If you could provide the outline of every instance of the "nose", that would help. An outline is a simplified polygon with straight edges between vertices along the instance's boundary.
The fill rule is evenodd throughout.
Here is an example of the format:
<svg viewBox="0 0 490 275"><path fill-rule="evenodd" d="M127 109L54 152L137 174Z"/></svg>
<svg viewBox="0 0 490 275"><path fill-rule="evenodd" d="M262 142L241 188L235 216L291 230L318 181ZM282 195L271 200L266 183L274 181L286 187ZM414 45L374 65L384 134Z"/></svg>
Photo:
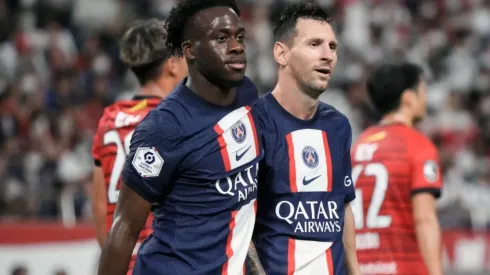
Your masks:
<svg viewBox="0 0 490 275"><path fill-rule="evenodd" d="M333 50L332 50L327 44L322 53L322 57L321 59L322 61L326 61L327 63L331 63L334 59L336 52Z"/></svg>
<svg viewBox="0 0 490 275"><path fill-rule="evenodd" d="M228 51L230 54L239 55L243 53L244 51L244 45L238 41L236 41L238 40L233 38L228 40Z"/></svg>

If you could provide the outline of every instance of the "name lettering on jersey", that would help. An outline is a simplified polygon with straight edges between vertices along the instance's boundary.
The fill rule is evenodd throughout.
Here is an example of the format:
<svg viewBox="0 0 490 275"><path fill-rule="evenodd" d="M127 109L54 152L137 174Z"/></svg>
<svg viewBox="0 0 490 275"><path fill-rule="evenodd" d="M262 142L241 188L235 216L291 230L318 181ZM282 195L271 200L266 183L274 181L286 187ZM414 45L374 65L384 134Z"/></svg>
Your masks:
<svg viewBox="0 0 490 275"><path fill-rule="evenodd" d="M141 115L133 115L122 112L119 112L116 116L115 123L115 127L117 128L121 128L136 124L142 119Z"/></svg>
<svg viewBox="0 0 490 275"><path fill-rule="evenodd" d="M224 195L232 197L236 197L238 202L244 201L248 198L251 193L256 195L257 189L257 177L259 169L259 164L257 163L250 166L245 169L246 170L241 171L232 177L227 177L216 181L215 185L218 192Z"/></svg>
<svg viewBox="0 0 490 275"><path fill-rule="evenodd" d="M357 148L355 152L355 161L369 161L373 158L374 154L378 148L378 144L374 143L361 143Z"/></svg>
<svg viewBox="0 0 490 275"><path fill-rule="evenodd" d="M158 152L154 147L150 148L151 147L142 147L138 148L133 158L132 164L138 173L143 177L157 177L160 173L162 167L164 163L163 159Z"/></svg>
<svg viewBox="0 0 490 275"><path fill-rule="evenodd" d="M275 212L277 217L282 220L295 227L294 232L299 233L335 232L341 232L341 228L338 204L334 201L322 202L324 201L301 201L294 203L287 201L281 201L276 205Z"/></svg>

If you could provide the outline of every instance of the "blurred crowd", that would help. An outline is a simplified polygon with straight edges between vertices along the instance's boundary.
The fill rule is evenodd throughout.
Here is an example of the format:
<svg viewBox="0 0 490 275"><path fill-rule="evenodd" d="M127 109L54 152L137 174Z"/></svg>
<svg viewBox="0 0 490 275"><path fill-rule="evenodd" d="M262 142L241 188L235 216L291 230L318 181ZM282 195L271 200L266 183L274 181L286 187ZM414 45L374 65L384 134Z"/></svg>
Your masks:
<svg viewBox="0 0 490 275"><path fill-rule="evenodd" d="M88 193L93 163L90 154L92 137L104 107L116 100L129 97L139 89L136 79L118 60L117 40L134 19L153 17L164 19L176 0L0 0L0 217L4 219L44 218L61 219L68 223L90 218ZM365 89L365 81L371 71L383 62L406 59L424 66L428 81L428 118L419 126L438 146L444 173L445 192L439 203L442 226L482 229L490 227L490 0L317 0L332 12L339 45L339 62L328 91L322 95L322 100L335 106L349 117L353 128L354 141L364 128L375 123L378 117L369 105ZM263 94L274 86L276 66L271 53L272 39L271 24L285 3L295 0L238 0L247 30L248 76L254 80Z"/></svg>

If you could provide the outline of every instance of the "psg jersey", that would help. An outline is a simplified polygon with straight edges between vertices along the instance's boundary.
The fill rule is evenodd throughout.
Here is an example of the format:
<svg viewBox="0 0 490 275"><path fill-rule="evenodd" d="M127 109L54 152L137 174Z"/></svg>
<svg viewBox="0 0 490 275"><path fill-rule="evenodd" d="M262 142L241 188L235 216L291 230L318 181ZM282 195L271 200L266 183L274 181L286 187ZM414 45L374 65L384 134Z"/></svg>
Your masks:
<svg viewBox="0 0 490 275"><path fill-rule="evenodd" d="M259 197L254 242L267 275L284 274L309 275L313 274L332 275L346 274L342 239L344 220L344 204L355 199L355 193L350 176L351 172L350 156L351 128L347 118L331 106L321 102L314 117L309 120L301 120L288 113L276 100L270 92L259 100L254 107L254 113L260 121L265 154L259 175Z"/></svg>
<svg viewBox="0 0 490 275"><path fill-rule="evenodd" d="M144 198L154 205L153 234L140 246L133 275L158 274L242 274L244 270L244 263L253 232L256 208L258 163L263 155L250 105L257 99L257 89L247 77L237 89L237 95L233 104L227 107L217 106L207 102L185 86L185 78L168 97L139 124L132 138L130 150L122 175L123 182Z"/></svg>

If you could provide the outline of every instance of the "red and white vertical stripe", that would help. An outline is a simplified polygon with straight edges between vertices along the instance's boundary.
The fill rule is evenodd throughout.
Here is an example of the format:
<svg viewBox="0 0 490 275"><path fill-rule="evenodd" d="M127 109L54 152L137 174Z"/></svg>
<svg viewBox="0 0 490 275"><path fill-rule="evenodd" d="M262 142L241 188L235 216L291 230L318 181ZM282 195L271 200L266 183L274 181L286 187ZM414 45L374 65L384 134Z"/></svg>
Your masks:
<svg viewBox="0 0 490 275"><path fill-rule="evenodd" d="M244 264L251 240L254 227L256 212L256 198L249 203L245 205L240 209L232 212L229 224L229 233L226 246L226 253L228 260L223 266L221 275L244 275Z"/></svg>
<svg viewBox="0 0 490 275"><path fill-rule="evenodd" d="M246 164L255 159L260 153L260 151L257 131L251 112L251 107L245 106L233 111L224 117L215 125L214 129L218 136L218 142L221 148L221 153L226 172L230 171L236 168ZM245 127L246 136L244 141L240 143L236 142L232 135L232 128L237 122L242 122ZM241 154L239 159L236 154Z"/></svg>
<svg viewBox="0 0 490 275"><path fill-rule="evenodd" d="M303 129L291 133L286 136L288 148L289 162L289 180L292 193L301 192L332 192L332 167L330 150L328 142L328 137L324 131L312 129ZM313 274L334 275L334 270L331 250L332 242L324 242L288 239L288 275L308 275ZM317 153L317 159L318 165L312 169L304 163L303 156L303 149L308 146L314 148Z"/></svg>
<svg viewBox="0 0 490 275"><path fill-rule="evenodd" d="M288 248L288 275L309 275L313 274L330 275L334 275L334 268L331 248L333 243L327 242L310 241L289 239Z"/></svg>
<svg viewBox="0 0 490 275"><path fill-rule="evenodd" d="M291 192L332 192L332 169L331 158L327 135L324 131L311 129L304 129L302 130L294 131L286 136L288 148L289 160L289 175ZM318 165L313 169L307 166L303 160L303 149L308 146L314 148L318 155ZM307 185L304 185L304 180L310 180L316 177L319 177Z"/></svg>

